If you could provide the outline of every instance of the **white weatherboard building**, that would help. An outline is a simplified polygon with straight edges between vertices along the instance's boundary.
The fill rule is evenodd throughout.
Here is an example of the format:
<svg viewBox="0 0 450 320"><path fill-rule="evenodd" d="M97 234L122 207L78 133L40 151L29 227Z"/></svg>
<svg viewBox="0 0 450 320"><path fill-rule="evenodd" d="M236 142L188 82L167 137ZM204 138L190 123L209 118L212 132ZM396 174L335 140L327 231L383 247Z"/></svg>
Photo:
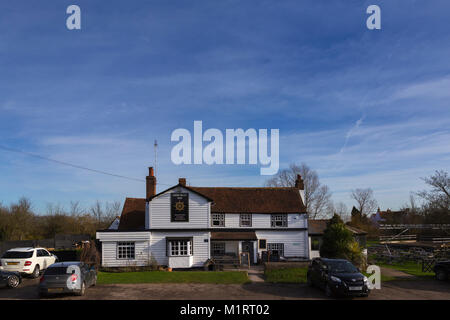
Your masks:
<svg viewBox="0 0 450 320"><path fill-rule="evenodd" d="M207 259L236 258L245 256L252 263L256 263L262 259L309 259L308 221L304 204L304 190L302 178L298 175L295 187L279 188L266 187L260 188L197 187L187 186L185 178L180 178L178 184L156 195L156 178L153 172L153 168L149 168L149 174L146 178L146 198L126 198L118 229L98 230L97 239L102 243L102 265L106 267L145 266L156 260L157 264L175 268L203 267Z"/></svg>

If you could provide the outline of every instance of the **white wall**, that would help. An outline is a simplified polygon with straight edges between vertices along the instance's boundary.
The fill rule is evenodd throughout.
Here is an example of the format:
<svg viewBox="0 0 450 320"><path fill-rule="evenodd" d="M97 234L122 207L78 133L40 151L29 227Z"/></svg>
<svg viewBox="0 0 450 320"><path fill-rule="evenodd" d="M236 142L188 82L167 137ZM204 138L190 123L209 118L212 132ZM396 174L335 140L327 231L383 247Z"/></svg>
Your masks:
<svg viewBox="0 0 450 320"><path fill-rule="evenodd" d="M284 231L270 230L266 231L256 231L257 239L267 239L267 244L272 243L284 243L284 253L285 257L303 257L308 258L309 254L308 240L308 236L307 231ZM259 252L264 251L259 249L258 248Z"/></svg>
<svg viewBox="0 0 450 320"><path fill-rule="evenodd" d="M185 238L193 237L193 247L194 253L192 265L194 267L202 267L205 261L210 258L210 237L209 232L191 232L175 231L173 232L152 232L151 243L151 251L153 256L157 261L159 265L168 265L168 258L166 254L166 238L179 237L187 237ZM207 238L208 242L203 241Z"/></svg>
<svg viewBox="0 0 450 320"><path fill-rule="evenodd" d="M97 232L96 238L102 242L102 266L109 267L143 266L149 265L150 261L150 232ZM117 242L135 242L135 259L130 260L118 259L117 256Z"/></svg>
<svg viewBox="0 0 450 320"><path fill-rule="evenodd" d="M177 187L153 199L149 202L150 228L172 228L176 229L183 228L209 228L209 211L210 203L204 198L182 187ZM189 193L189 222L171 222L171 193L176 193L178 192L185 192Z"/></svg>
<svg viewBox="0 0 450 320"><path fill-rule="evenodd" d="M252 214L252 224L251 228L271 228L271 214L258 214L254 213L256 214ZM288 228L307 228L307 216L304 214L288 214ZM232 213L226 213L225 216L225 228L250 228L248 227L240 227L240 214ZM213 228L219 229L224 227L210 226Z"/></svg>

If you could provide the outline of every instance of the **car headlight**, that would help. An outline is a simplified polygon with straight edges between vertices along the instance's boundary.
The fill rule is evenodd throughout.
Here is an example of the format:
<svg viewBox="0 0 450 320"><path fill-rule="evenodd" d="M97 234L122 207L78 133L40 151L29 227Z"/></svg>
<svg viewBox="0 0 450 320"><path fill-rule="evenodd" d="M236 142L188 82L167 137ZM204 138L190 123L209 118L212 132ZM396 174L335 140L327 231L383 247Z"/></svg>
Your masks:
<svg viewBox="0 0 450 320"><path fill-rule="evenodd" d="M363 279L365 285L366 284L368 283L368 279L365 275Z"/></svg>
<svg viewBox="0 0 450 320"><path fill-rule="evenodd" d="M339 278L334 276L330 276L330 279L335 282L338 282L339 283L343 281Z"/></svg>

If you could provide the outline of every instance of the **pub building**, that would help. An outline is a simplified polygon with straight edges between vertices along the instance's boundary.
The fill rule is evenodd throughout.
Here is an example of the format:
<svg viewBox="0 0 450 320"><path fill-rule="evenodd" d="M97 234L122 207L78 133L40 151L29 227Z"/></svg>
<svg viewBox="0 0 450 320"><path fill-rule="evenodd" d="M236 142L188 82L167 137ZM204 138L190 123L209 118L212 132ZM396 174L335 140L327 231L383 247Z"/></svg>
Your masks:
<svg viewBox="0 0 450 320"><path fill-rule="evenodd" d="M156 194L156 179L153 168L149 167L149 174L146 178L146 198L126 198L118 227L97 231L96 236L101 244L102 267L146 266L155 264L172 268L201 268L211 261L234 264L255 264L265 261L300 261L309 259L308 221L304 201L304 186L302 178L299 174L294 187L199 187L187 186L185 178L180 178L178 184Z"/></svg>

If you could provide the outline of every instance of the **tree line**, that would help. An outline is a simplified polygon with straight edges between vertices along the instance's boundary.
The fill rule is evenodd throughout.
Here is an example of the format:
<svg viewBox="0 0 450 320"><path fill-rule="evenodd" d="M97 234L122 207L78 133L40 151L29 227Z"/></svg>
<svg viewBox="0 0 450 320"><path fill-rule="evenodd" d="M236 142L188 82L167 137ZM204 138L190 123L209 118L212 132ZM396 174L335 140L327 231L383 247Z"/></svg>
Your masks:
<svg viewBox="0 0 450 320"><path fill-rule="evenodd" d="M71 202L68 208L57 204L48 204L46 210L45 214L37 214L33 209L32 202L23 196L21 199L7 206L0 203L0 241L17 240L45 239L52 238L57 234L88 234L94 238L96 230L107 228L116 217L120 215L122 207L121 202L104 202L96 201L93 205L88 208L83 208L79 202Z"/></svg>
<svg viewBox="0 0 450 320"><path fill-rule="evenodd" d="M297 174L300 174L304 181L305 193L305 204L309 218L314 219L329 218L336 214L340 216L343 220L351 220L350 224L368 231L373 225L370 220L370 216L377 212L378 204L370 187L353 189L350 194L350 198L354 201L354 207L350 211L345 204L341 202L336 203L332 199L332 195L329 187L321 183L317 172L304 163L301 164L292 164L284 170L280 170L278 174L266 181L266 186L275 187L294 187ZM429 188L425 190L412 192L410 196L409 203L403 205L399 211L404 213L400 215L391 214L386 223L418 223L435 224L450 223L450 178L447 172L443 170L439 170L429 177L421 178Z"/></svg>

